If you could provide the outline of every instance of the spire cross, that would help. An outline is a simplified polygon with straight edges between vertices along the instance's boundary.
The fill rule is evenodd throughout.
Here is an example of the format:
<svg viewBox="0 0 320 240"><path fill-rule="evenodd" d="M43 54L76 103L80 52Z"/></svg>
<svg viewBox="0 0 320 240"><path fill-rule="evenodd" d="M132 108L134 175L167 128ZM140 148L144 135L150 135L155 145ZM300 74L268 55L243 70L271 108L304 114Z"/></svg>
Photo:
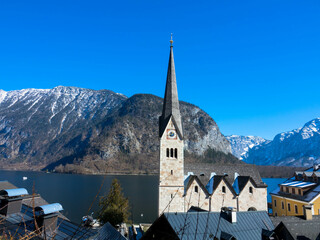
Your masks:
<svg viewBox="0 0 320 240"><path fill-rule="evenodd" d="M173 34L171 32L171 41L170 39L171 46L173 46L173 42L172 37Z"/></svg>

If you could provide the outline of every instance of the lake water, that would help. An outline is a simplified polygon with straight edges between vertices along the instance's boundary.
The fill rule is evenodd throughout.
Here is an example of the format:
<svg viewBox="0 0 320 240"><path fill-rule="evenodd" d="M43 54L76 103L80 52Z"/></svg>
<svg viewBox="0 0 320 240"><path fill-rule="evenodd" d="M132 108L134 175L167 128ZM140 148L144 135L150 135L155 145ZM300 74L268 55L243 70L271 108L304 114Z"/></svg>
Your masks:
<svg viewBox="0 0 320 240"><path fill-rule="evenodd" d="M71 221L79 223L81 221L81 217L95 211L99 208L98 204L101 197L107 194L113 178L117 178L122 186L124 195L129 199L131 210L131 219L136 222L152 223L157 217L158 193L158 176L126 176L120 175L116 176L112 175L104 176L98 175L54 174L50 174L39 172L9 171L0 170L0 180L7 180L18 187L26 188L30 194L34 191L40 194L44 199L50 203L59 202L64 208L63 214L67 216ZM265 178L262 180L268 184L268 193L276 188L278 184L284 181L284 179L278 178ZM28 177L27 181L23 181L23 177ZM271 201L270 197L268 195L268 201ZM100 186L102 191L99 192ZM89 210L91 205L93 207Z"/></svg>

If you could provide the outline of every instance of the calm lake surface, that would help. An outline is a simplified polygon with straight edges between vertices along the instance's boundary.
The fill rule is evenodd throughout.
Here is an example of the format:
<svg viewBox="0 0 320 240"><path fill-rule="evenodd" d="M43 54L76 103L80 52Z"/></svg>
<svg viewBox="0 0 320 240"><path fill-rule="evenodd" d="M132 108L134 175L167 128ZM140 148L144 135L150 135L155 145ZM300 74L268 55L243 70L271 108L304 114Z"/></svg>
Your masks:
<svg viewBox="0 0 320 240"><path fill-rule="evenodd" d="M106 176L96 175L56 174L51 173L15 171L8 171L0 170L0 181L7 180L18 187L26 188L30 194L34 191L40 194L44 199L50 203L60 203L64 209L63 214L67 216L72 222L80 223L82 216L92 212L96 212L99 207L98 205L100 197L107 194L113 178L117 178L120 182L123 189L123 193L129 200L131 208L131 218L135 222L152 223L157 217L158 193L158 176L138 176L110 175ZM284 181L284 179L278 178L264 178L263 181L268 184L268 193L276 188L278 184ZM23 177L29 178L23 182ZM270 197L268 195L268 201L271 201ZM102 191L99 192L100 186ZM89 209L92 204L91 211Z"/></svg>

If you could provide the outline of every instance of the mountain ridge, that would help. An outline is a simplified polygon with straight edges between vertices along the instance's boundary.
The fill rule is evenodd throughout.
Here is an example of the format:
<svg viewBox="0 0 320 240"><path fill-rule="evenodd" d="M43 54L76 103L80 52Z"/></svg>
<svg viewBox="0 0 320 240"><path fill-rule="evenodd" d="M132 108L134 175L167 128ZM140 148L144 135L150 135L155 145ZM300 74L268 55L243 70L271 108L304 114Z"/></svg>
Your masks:
<svg viewBox="0 0 320 240"><path fill-rule="evenodd" d="M260 143L257 144L248 149L242 156L243 160L247 163L251 163L261 165L289 166L300 167L309 167L316 163L320 163L320 118L316 118L309 121L299 128L277 134L273 140Z"/></svg>
<svg viewBox="0 0 320 240"><path fill-rule="evenodd" d="M29 169L39 170L44 169L56 170L65 172L98 173L111 172L118 168L128 172L134 164L139 165L138 170L142 172L146 169L155 172L157 171L157 164L152 163L157 160L158 148L158 121L162 108L162 98L149 94L137 94L129 98L109 90L94 90L82 88L58 86L52 89L27 89L11 91L0 91L0 167L4 168ZM214 120L206 113L194 105L184 102L180 102L184 125L188 137L185 146L186 150L199 155L204 154L209 148L227 155L231 152L230 144L223 136ZM145 158L150 158L149 162Z"/></svg>

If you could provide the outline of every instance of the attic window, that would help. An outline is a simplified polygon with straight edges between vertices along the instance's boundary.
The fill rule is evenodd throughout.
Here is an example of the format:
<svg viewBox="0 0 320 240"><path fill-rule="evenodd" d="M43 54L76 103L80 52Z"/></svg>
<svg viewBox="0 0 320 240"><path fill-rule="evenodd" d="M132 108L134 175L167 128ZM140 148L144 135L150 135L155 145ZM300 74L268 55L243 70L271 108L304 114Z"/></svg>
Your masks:
<svg viewBox="0 0 320 240"><path fill-rule="evenodd" d="M198 186L195 186L195 190L194 190L197 194L198 192Z"/></svg>
<svg viewBox="0 0 320 240"><path fill-rule="evenodd" d="M249 187L249 193L253 194L251 193L253 193L253 188L251 187Z"/></svg>
<svg viewBox="0 0 320 240"><path fill-rule="evenodd" d="M225 193L226 193L226 187L224 186L222 186L222 192Z"/></svg>

